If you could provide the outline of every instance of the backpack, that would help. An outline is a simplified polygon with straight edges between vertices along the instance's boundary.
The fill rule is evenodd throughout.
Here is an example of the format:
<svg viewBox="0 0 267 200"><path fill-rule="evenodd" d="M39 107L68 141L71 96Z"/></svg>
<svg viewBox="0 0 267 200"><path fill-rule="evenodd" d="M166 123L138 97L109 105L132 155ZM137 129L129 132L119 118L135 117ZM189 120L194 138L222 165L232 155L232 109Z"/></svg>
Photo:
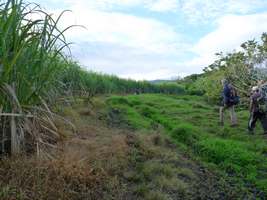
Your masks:
<svg viewBox="0 0 267 200"><path fill-rule="evenodd" d="M236 96L233 97L233 105L238 105L240 102L240 97L236 95Z"/></svg>
<svg viewBox="0 0 267 200"><path fill-rule="evenodd" d="M265 85L261 87L260 90L261 97L257 99L258 106L259 108L259 112L264 113L266 113L267 111L267 85Z"/></svg>
<svg viewBox="0 0 267 200"><path fill-rule="evenodd" d="M240 102L240 97L239 97L235 88L231 87L230 89L231 91L230 102L234 105L238 105Z"/></svg>

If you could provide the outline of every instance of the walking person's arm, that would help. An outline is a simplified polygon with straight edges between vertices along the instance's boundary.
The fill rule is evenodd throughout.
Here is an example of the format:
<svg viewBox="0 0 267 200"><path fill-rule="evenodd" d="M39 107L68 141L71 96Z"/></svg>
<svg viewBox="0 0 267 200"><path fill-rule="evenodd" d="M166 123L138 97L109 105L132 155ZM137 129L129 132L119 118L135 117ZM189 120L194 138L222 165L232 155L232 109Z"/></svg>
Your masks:
<svg viewBox="0 0 267 200"><path fill-rule="evenodd" d="M253 98L251 98L250 101L249 110L251 114L253 110Z"/></svg>

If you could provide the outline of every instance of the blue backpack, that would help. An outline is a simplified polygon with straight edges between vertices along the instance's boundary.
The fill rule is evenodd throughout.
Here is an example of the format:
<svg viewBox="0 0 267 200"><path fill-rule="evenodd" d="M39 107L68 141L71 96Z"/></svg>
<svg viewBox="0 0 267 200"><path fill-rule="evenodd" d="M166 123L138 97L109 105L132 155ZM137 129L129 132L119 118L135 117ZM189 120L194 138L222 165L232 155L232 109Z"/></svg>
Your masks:
<svg viewBox="0 0 267 200"><path fill-rule="evenodd" d="M235 88L231 87L230 86L230 91L231 95L230 98L230 102L234 105L238 105L240 102L240 98L237 94L237 92Z"/></svg>

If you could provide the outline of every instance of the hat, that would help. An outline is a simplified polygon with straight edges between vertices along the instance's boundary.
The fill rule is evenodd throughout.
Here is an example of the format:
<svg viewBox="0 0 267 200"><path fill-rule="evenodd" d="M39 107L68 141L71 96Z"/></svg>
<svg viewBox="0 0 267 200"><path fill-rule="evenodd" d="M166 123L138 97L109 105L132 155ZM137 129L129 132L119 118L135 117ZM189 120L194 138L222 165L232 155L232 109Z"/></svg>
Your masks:
<svg viewBox="0 0 267 200"><path fill-rule="evenodd" d="M259 87L257 86L253 86L252 89L252 91L255 91L259 89Z"/></svg>

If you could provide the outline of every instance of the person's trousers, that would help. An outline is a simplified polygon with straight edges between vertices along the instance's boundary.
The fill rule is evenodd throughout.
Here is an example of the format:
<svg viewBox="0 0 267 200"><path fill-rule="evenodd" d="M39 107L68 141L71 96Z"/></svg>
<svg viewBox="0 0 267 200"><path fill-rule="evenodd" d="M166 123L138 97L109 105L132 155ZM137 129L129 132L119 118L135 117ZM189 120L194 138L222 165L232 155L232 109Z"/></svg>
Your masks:
<svg viewBox="0 0 267 200"><path fill-rule="evenodd" d="M248 126L248 130L252 132L253 132L254 129L258 120L260 120L262 127L264 131L264 134L267 134L267 114L265 113L258 112L254 112L252 113L251 114L249 120Z"/></svg>
<svg viewBox="0 0 267 200"><path fill-rule="evenodd" d="M237 117L235 111L234 105L232 106L221 106L220 109L220 123L223 124L224 124L224 113L226 109L229 109L230 113L230 117L231 123L232 125L236 125L237 123Z"/></svg>

